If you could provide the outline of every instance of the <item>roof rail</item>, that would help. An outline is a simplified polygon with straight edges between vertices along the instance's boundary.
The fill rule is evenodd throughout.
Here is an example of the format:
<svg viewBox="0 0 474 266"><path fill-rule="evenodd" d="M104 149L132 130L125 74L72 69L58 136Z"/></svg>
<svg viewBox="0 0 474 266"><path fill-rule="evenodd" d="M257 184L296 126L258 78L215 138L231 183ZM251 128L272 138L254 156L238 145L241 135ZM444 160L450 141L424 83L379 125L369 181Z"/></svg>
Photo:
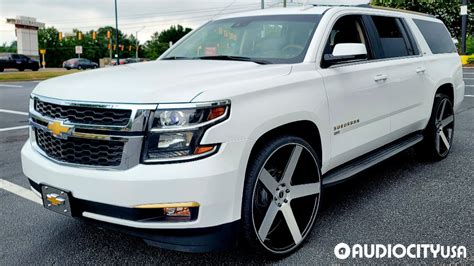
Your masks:
<svg viewBox="0 0 474 266"><path fill-rule="evenodd" d="M379 6L373 6L371 5L370 7L375 9L382 10L398 12L400 12L417 15L428 17L436 18L436 16L429 14L413 11L409 10L393 8L389 7Z"/></svg>

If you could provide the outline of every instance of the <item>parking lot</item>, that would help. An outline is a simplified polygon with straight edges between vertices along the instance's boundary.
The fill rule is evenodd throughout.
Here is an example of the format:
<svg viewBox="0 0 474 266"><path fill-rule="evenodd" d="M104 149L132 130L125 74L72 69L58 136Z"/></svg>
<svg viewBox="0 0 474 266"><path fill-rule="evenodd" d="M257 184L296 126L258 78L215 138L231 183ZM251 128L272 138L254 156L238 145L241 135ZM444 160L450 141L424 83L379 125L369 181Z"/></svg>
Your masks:
<svg viewBox="0 0 474 266"><path fill-rule="evenodd" d="M192 254L163 250L148 246L139 239L92 226L70 218L47 211L25 189L30 187L21 169L20 150L27 137L28 103L29 95L38 82L0 83L0 264L62 264L83 263L100 264L147 263L187 263L191 264L224 263L273 263L291 264L368 263L474 263L473 249L474 245L474 188L474 69L465 69L466 99L456 115L456 129L452 153L448 159L438 163L428 163L417 158L413 150L408 150L358 175L358 177L324 191L322 209L313 233L308 242L294 255L279 261L256 255L249 255L239 250L234 250L205 254ZM341 261L334 256L334 247L341 242L351 245L358 244L436 244L467 247L467 258L459 260L454 259L389 259L371 260L365 259Z"/></svg>

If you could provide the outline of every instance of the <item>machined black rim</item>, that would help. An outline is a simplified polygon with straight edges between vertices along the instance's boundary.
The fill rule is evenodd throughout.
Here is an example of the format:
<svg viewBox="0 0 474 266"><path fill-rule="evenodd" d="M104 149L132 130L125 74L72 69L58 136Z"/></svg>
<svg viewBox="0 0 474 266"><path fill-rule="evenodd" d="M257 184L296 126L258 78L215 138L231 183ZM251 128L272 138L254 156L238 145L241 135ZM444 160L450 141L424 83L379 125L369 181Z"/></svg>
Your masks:
<svg viewBox="0 0 474 266"><path fill-rule="evenodd" d="M267 159L259 173L258 178L253 190L252 205L252 217L254 229L260 242L265 248L273 253L287 253L299 246L310 232L318 210L320 200L321 180L318 164L312 153L303 145L295 143L290 143L277 148Z"/></svg>
<svg viewBox="0 0 474 266"><path fill-rule="evenodd" d="M451 149L453 137L454 129L454 111L452 105L449 100L445 98L441 102L439 106L438 110L436 114L435 125L436 129L435 138L435 148L439 156L443 157L447 155Z"/></svg>

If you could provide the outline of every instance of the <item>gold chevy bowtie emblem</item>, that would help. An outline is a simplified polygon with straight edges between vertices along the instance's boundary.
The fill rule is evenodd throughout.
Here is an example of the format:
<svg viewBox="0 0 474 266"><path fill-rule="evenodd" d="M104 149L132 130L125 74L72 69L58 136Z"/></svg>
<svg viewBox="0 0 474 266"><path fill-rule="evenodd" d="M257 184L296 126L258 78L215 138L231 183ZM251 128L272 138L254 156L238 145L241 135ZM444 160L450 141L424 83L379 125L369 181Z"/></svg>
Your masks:
<svg viewBox="0 0 474 266"><path fill-rule="evenodd" d="M69 135L72 128L73 127L64 125L62 121L53 121L48 123L48 128L53 135L57 137L65 138Z"/></svg>
<svg viewBox="0 0 474 266"><path fill-rule="evenodd" d="M64 203L65 199L61 198L58 194L53 193L51 194L47 194L47 198L46 198L49 203L54 206L58 206Z"/></svg>

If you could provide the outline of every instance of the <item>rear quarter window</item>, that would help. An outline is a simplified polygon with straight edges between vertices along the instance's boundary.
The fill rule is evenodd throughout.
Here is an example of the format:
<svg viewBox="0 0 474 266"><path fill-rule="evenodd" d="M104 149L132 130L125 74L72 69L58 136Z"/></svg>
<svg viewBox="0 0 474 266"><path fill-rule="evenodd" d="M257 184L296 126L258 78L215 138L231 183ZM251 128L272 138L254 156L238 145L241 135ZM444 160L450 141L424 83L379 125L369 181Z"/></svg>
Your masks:
<svg viewBox="0 0 474 266"><path fill-rule="evenodd" d="M456 48L450 34L445 25L439 22L435 22L417 19L414 19L415 24L417 25L433 54L454 53L458 52Z"/></svg>

